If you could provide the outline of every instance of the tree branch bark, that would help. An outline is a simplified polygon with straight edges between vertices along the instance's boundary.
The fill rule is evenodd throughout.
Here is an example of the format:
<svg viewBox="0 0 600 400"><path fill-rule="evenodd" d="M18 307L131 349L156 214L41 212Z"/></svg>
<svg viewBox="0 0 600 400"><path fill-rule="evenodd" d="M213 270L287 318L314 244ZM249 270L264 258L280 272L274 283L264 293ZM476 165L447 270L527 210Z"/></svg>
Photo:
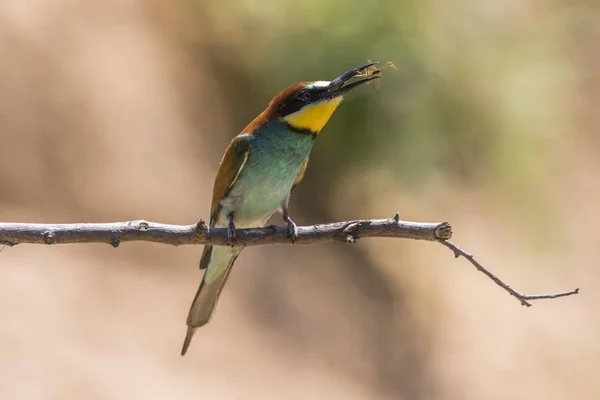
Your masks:
<svg viewBox="0 0 600 400"><path fill-rule="evenodd" d="M146 241L174 245L196 245L200 244L227 245L227 228L210 228L202 221L192 225L171 225L139 220L126 222L104 223L50 224L11 223L0 223L0 244L11 246L24 243L39 244L105 243L117 247L121 242L132 241ZM388 219L356 220L309 226L298 227L298 236L294 244L305 245L335 241L352 242L359 238L380 237L406 238L432 241L451 238L451 226L447 223L426 223L401 221L396 217ZM269 226L264 228L236 229L236 240L239 245L248 246L271 244L291 244L285 227Z"/></svg>
<svg viewBox="0 0 600 400"><path fill-rule="evenodd" d="M118 247L121 242L134 241L144 241L175 245L196 245L200 244L227 245L227 228L209 228L202 220L193 225L172 225L138 220L126 222L104 223L52 224L20 223L0 223L0 245L11 246L19 244L48 244L103 243ZM452 227L448 222L432 223L401 221L397 212L392 218L348 221L298 227L298 235L293 244L305 245L335 241L349 243L355 243L357 239L372 237L403 238L439 242L453 251L456 257L462 256L498 285L520 301L522 305L531 306L530 300L549 299L577 294L579 289L557 293L528 295L517 292L484 267L470 254L448 241L452 235ZM249 246L272 244L288 244L292 243L285 227L269 226L264 228L240 229L236 230L236 245Z"/></svg>

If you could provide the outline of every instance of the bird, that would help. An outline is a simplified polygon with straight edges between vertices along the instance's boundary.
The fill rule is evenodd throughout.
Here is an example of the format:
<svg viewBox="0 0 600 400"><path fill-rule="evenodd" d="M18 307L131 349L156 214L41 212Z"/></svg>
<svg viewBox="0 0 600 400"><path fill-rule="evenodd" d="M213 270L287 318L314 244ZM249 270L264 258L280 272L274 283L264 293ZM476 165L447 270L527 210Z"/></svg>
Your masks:
<svg viewBox="0 0 600 400"><path fill-rule="evenodd" d="M288 207L291 193L304 176L311 150L317 137L343 99L344 95L357 87L374 79L380 78L380 70L374 69L374 62L347 71L331 81L304 81L293 84L276 95L269 103L266 109L253 120L230 142L222 158L214 183L210 217L210 228L227 228L228 246L205 245L200 262L200 269L204 271L202 280L194 298L187 317L187 330L181 353L185 356L196 330L209 322L213 316L219 297L228 278L234 263L240 254L242 246L236 245L236 228L264 227L269 219L277 212L281 212L291 241L297 238L297 226L290 217Z"/></svg>

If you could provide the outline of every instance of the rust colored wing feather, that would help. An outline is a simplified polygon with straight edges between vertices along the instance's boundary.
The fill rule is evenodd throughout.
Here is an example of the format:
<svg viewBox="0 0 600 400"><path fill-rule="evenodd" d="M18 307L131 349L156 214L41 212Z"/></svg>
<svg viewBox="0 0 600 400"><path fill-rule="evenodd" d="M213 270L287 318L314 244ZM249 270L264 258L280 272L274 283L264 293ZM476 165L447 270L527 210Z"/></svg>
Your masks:
<svg viewBox="0 0 600 400"><path fill-rule="evenodd" d="M249 141L251 139L250 135L242 134L235 137L228 146L222 159L215 180L213 191L213 196L211 206L211 214L210 225L214 226L221 207L220 202L227 194L239 176L248 158L250 150Z"/></svg>

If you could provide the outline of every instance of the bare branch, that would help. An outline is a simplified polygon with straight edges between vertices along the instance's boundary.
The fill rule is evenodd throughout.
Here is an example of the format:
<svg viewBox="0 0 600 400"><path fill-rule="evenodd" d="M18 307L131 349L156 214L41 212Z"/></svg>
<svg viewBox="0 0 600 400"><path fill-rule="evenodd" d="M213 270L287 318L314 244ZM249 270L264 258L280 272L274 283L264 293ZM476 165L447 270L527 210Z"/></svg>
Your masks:
<svg viewBox="0 0 600 400"><path fill-rule="evenodd" d="M0 223L0 245L11 246L24 243L37 244L105 243L117 248L121 242L132 241L144 241L175 245L196 245L200 244L227 245L227 228L209 228L203 221L190 225L172 225L138 220L130 222L62 224ZM471 255L447 240L453 235L450 223L428 223L401 221L397 212L392 218L348 221L308 226L298 227L298 235L293 244L304 245L337 241L347 243L355 243L357 239L372 237L403 238L439 242L453 251L456 257L463 256L498 285L520 301L522 305L531 306L530 300L549 299L573 295L578 293L579 289L561 293L526 295L517 292L484 267ZM286 227L269 226L264 228L240 229L236 230L236 245L249 246L272 244L292 244Z"/></svg>
<svg viewBox="0 0 600 400"><path fill-rule="evenodd" d="M529 307L533 305L526 300L551 299L573 295L579 293L579 288L567 292L563 292L548 294L543 294L527 295L519 293L501 280L494 274L485 268L475 259L473 255L468 253L450 241L444 240L439 240L441 244L451 249L454 253L456 258L462 256L474 265L479 271L483 273L491 279L498 285L520 301L522 305Z"/></svg>
<svg viewBox="0 0 600 400"><path fill-rule="evenodd" d="M210 228L202 221L192 225L170 225L138 220L138 221L107 223L53 224L0 223L0 244L11 246L22 243L41 244L104 243L117 247L121 242L132 241L147 241L175 245L209 244L218 245L227 245L227 230L223 228ZM294 243L304 245L334 241L352 242L359 238L374 237L406 238L431 241L450 238L452 233L449 223L428 223L400 221L393 218L388 219L359 220L298 227L298 236ZM236 240L240 246L249 246L271 244L291 244L286 227L270 226L263 228L236 230Z"/></svg>

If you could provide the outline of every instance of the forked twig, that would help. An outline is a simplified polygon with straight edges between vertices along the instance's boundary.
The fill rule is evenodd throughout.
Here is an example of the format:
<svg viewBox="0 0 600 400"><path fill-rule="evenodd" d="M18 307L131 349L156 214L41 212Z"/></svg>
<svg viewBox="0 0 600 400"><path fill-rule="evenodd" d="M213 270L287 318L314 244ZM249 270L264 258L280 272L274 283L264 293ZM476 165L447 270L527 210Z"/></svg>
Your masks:
<svg viewBox="0 0 600 400"><path fill-rule="evenodd" d="M480 271L487 276L498 285L520 301L522 305L529 307L533 305L527 300L551 299L573 295L579 293L579 288L576 288L570 291L546 294L541 294L527 295L519 293L504 282L494 274L481 265L474 257L473 255L465 251L453 243L447 240L438 240L439 242L453 251L456 258L460 256L464 257Z"/></svg>

